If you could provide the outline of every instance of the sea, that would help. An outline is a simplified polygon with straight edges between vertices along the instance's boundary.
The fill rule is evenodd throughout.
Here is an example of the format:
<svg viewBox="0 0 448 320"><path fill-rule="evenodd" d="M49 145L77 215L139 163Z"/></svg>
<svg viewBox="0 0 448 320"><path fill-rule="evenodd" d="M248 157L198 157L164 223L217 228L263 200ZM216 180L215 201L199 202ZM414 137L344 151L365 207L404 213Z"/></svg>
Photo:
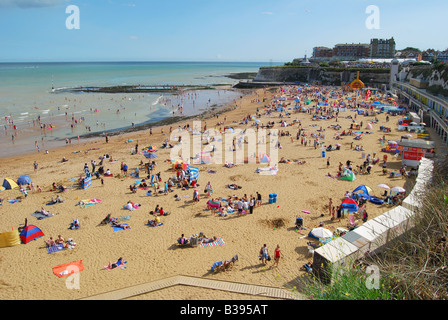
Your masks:
<svg viewBox="0 0 448 320"><path fill-rule="evenodd" d="M95 62L47 63L0 63L0 119L2 126L0 132L0 157L16 155L33 152L44 152L50 148L62 146L80 137L130 128L150 123L156 123L174 116L188 116L200 114L213 107L229 105L241 96L241 92L230 88L239 81L228 77L232 73L258 72L260 66L281 65L273 63L237 62ZM228 89L187 91L181 94L155 93L106 93L74 91L74 88L124 86L211 86L218 85L229 85Z"/></svg>

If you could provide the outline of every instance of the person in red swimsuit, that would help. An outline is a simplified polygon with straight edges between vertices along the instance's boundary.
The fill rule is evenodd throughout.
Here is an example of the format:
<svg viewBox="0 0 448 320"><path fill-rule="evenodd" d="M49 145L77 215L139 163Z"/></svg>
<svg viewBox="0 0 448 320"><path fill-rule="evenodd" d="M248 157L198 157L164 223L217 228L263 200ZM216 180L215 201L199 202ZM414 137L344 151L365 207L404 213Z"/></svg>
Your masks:
<svg viewBox="0 0 448 320"><path fill-rule="evenodd" d="M275 250L274 259L274 264L277 268L278 266L278 265L280 258L282 255L282 253L281 253L279 245L278 244Z"/></svg>

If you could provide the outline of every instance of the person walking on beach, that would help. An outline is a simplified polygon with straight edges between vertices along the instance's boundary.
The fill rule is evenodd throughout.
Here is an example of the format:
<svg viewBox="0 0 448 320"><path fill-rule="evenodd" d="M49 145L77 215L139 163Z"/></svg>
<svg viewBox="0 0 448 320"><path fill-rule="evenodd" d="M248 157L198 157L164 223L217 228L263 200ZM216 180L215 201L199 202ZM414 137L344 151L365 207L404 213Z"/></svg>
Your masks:
<svg viewBox="0 0 448 320"><path fill-rule="evenodd" d="M38 168L38 164L35 160L33 165L34 167L34 172L37 173Z"/></svg>
<svg viewBox="0 0 448 320"><path fill-rule="evenodd" d="M327 170L330 166L330 157L328 157L327 160Z"/></svg>
<svg viewBox="0 0 448 320"><path fill-rule="evenodd" d="M329 215L331 215L332 214L332 210L333 204L332 198L329 198Z"/></svg>
<svg viewBox="0 0 448 320"><path fill-rule="evenodd" d="M261 206L262 202L262 198L261 193L260 195L257 191L256 195L257 193L257 205L258 207Z"/></svg>
<svg viewBox="0 0 448 320"><path fill-rule="evenodd" d="M260 250L260 258L263 264L267 264L268 259L269 255L268 257L268 251L267 246L265 243Z"/></svg>
<svg viewBox="0 0 448 320"><path fill-rule="evenodd" d="M251 196L251 198L249 204L249 213L252 214L253 214L253 210L255 205L255 198Z"/></svg>

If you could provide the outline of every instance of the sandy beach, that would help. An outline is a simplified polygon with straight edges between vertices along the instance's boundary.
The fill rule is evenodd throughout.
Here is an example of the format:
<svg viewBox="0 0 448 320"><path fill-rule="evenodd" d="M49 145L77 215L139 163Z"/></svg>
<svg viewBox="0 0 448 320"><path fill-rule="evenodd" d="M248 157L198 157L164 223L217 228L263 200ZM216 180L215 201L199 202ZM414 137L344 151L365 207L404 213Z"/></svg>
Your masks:
<svg viewBox="0 0 448 320"><path fill-rule="evenodd" d="M379 198L384 191L376 185L385 184L410 188L405 177L392 178L382 173L383 154L379 139L385 136L386 140L398 140L404 133L397 130L397 123L401 116L391 116L388 123L384 113L374 116L357 116L356 121L363 122L362 131L367 132L366 125L377 117L378 121L359 141L354 140L354 135L335 140L335 135L350 129L356 110L341 111L337 119L313 120L311 113L293 113L280 119L277 111L266 116L264 107L280 97L279 87L273 90L260 89L238 101L236 108L217 117L202 120L202 127L219 129L227 126L244 129L251 128L254 120L242 125L241 120L250 115L255 116L259 107L260 123L275 122L274 130L287 131L292 135L279 138L282 148L278 150L279 158L289 159L292 163L278 163L278 175L263 175L254 172L267 164L239 164L231 169L219 164L199 164L199 202L193 202L193 189L184 190L174 187L173 192L156 196L148 196L146 190L130 191L129 186L146 176L146 170L140 166L140 177L118 177L122 161L129 166L128 172L134 172L141 162L149 162L143 155L130 153L138 140L139 151L148 146L157 146L154 174L160 172L163 183L175 174L169 159L171 150L159 148L163 142L170 139L170 126L174 129L189 124L192 128L193 120L153 129L152 134L147 130L111 137L108 143L102 138L84 141L49 151L2 159L0 178L16 179L23 174L31 177L34 185L43 188L42 192L28 192L27 198L17 189L0 192L3 203L0 207L0 232L7 232L18 228L27 218L28 224L38 226L46 236L26 244L0 249L0 300L54 299L61 300L79 299L111 291L178 275L197 277L284 288L291 290L298 285L298 279L305 273L299 268L310 259L307 248L308 232L322 223L332 231L339 227L347 228L348 219L332 220L328 210L329 197L335 206L341 204L346 191L350 192L361 185L368 185ZM232 214L222 217L206 210L208 198L203 189L209 181L213 189L213 198L262 194L263 205L255 208L253 214L242 215ZM176 287L137 297L136 299L165 300L256 299L249 296L214 290L184 287ZM114 177L103 178L104 184L94 176L91 187L85 190L78 189L74 180L83 175L85 162L91 170L91 161L100 162L100 155L111 154L115 163L104 160L104 170L110 169ZM340 162L345 166L349 159L354 167L365 162L362 155L375 154L381 161L372 167L370 174L358 174L355 181L343 181L326 175L337 175ZM80 289L67 290L66 279L53 275L53 266L83 260L84 270L79 273ZM177 240L183 233L187 237L201 232L210 237L223 238L224 245L209 247L178 247ZM60 235L66 240L72 238L76 244L75 248L49 254L43 241ZM283 255L277 268L270 261L266 266L258 260L259 250L265 243L272 257L278 244ZM129 217L124 222L131 226L129 230L115 231L111 225L98 226L108 213L116 218ZM233 269L226 272L214 273L209 270L215 262L232 258L236 254L239 258ZM323 159L321 146L314 148L310 134L319 134L320 127L325 138L320 140L326 146L340 144L340 150L329 151ZM149 214L157 204L170 214L160 217L163 226L151 227L144 225L155 217ZM369 220L389 210L389 206L366 203ZM309 140L306 147L296 137L299 126L298 122L286 127L279 126L282 119L288 124L298 119ZM103 267L121 257L127 261L126 268L119 268L109 271ZM388 154L388 170L399 171L402 161ZM42 208L49 211L54 217L39 220L30 214ZM79 207L78 202L87 199L100 199L101 203L88 207ZM295 218L303 216L305 229L300 234L294 227ZM64 193L49 191L53 183L68 187ZM142 205L134 211L122 209L128 201ZM63 203L50 206L45 205L59 194L64 199ZM76 219L80 221L81 229L69 230L70 223ZM268 200L270 193L277 193L277 202L269 205ZM238 184L242 189L230 190L227 184ZM390 133L380 131L380 125L391 127ZM364 151L354 151L351 144L363 146ZM295 101L285 101L287 108L293 108ZM348 104L352 93L341 98ZM32 165L35 161L39 164L36 173ZM13 199L19 199L20 203L8 203ZM333 125L340 125L342 129L334 130ZM60 162L64 156L69 162ZM176 194L182 201L175 201ZM335 99L329 99L330 106Z"/></svg>

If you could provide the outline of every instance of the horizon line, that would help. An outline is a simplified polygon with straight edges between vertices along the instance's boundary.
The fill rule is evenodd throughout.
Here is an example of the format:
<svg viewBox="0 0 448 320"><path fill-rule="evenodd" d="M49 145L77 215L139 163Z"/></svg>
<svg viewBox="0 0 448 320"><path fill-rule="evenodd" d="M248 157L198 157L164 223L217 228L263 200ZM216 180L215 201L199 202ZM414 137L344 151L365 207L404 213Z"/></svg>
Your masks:
<svg viewBox="0 0 448 320"><path fill-rule="evenodd" d="M154 62L169 63L286 63L283 61L227 61L205 60L202 61L198 60L184 60L186 61L178 60L101 60L67 61L4 61L0 60L0 63L127 63L131 62L140 63Z"/></svg>

